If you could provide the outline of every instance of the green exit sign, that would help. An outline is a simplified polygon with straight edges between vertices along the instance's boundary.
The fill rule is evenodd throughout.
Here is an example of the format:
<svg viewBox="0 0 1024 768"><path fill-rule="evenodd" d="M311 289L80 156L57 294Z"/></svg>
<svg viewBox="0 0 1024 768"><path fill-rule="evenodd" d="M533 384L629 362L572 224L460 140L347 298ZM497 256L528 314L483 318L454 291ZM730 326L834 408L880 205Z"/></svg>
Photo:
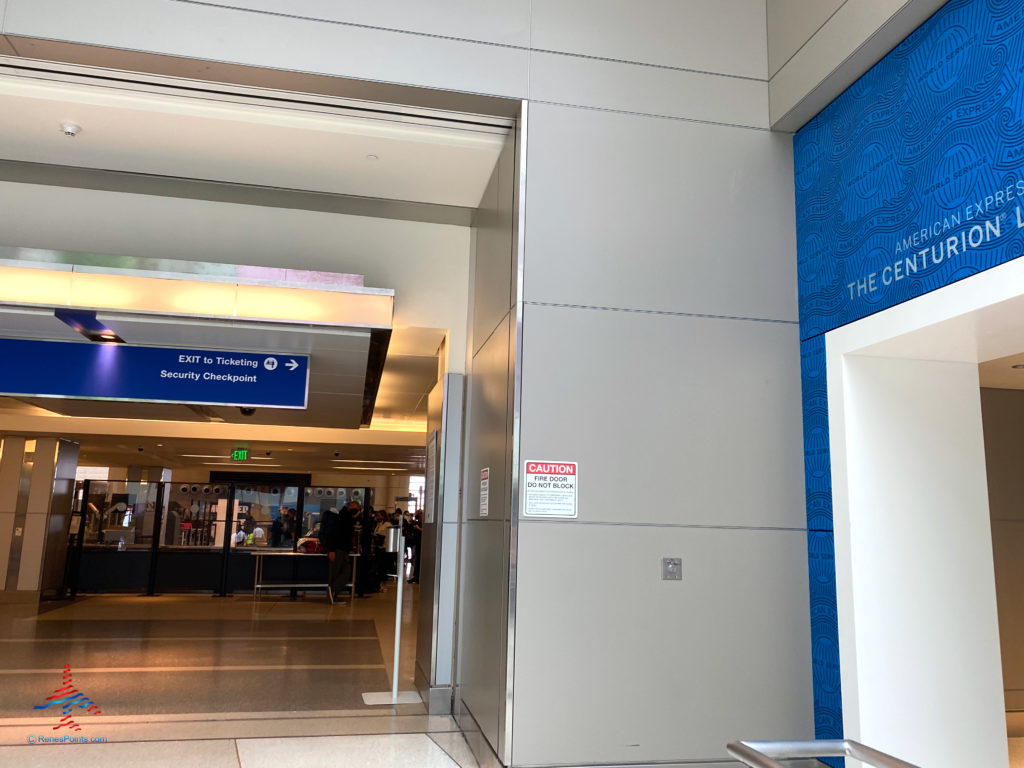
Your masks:
<svg viewBox="0 0 1024 768"><path fill-rule="evenodd" d="M232 452L231 459L234 461L246 461L248 458L248 449L239 449Z"/></svg>

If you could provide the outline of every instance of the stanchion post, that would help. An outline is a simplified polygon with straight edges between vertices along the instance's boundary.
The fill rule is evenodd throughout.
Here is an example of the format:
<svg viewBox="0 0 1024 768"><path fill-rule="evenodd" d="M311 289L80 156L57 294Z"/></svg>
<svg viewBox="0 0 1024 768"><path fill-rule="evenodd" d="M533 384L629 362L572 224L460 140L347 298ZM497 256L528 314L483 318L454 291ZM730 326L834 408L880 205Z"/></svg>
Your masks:
<svg viewBox="0 0 1024 768"><path fill-rule="evenodd" d="M392 695L393 702L397 704L398 696L401 626L402 620L402 605L404 580L404 561L405 549L404 532L400 522L398 538L399 546L397 556L398 571L397 575L398 585L396 599L396 609L394 655Z"/></svg>

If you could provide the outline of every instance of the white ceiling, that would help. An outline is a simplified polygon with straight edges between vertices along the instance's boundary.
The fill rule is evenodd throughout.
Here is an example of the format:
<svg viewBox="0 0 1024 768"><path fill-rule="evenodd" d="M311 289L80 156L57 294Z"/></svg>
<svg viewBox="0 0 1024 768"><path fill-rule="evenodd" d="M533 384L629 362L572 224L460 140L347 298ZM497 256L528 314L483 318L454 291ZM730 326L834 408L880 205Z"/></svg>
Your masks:
<svg viewBox="0 0 1024 768"><path fill-rule="evenodd" d="M28 77L0 76L0 158L15 160L133 172L476 208L497 160L505 135L504 129L384 115L360 116L355 111L308 104L260 103L260 99L231 99L213 94L186 96L170 88L145 92L111 83L91 85ZM72 139L65 136L60 127L65 120L81 126L81 132Z"/></svg>

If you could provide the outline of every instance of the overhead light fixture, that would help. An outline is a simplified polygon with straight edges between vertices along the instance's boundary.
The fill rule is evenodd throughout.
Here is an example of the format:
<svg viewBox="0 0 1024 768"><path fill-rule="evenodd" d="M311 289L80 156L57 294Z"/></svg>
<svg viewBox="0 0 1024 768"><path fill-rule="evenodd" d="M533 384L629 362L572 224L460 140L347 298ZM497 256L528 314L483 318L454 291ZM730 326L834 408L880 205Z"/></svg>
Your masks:
<svg viewBox="0 0 1024 768"><path fill-rule="evenodd" d="M375 154L367 154L366 156L366 160L373 162L379 160L379 156Z"/></svg>
<svg viewBox="0 0 1024 768"><path fill-rule="evenodd" d="M1016 364L1011 367L1014 369L1024 369L1024 364Z"/></svg>
<svg viewBox="0 0 1024 768"><path fill-rule="evenodd" d="M154 277L92 271L90 266L38 264L31 267L0 265L0 301L25 305L62 306L73 312L96 314L97 305L101 314L119 311L227 318L233 320L278 321L374 328L391 328L394 299L392 290L345 286L331 290L246 283L243 279L233 282L219 282L191 274L181 277Z"/></svg>
<svg viewBox="0 0 1024 768"><path fill-rule="evenodd" d="M370 464L379 466L384 465L396 465L400 466L407 465L415 465L422 462L414 460L392 461L377 461L369 460L347 459L332 459L329 461L350 464Z"/></svg>
<svg viewBox="0 0 1024 768"><path fill-rule="evenodd" d="M250 465L239 462L231 461L233 462L202 462L202 465L207 466L232 466L237 467L242 466L279 467L283 465L277 464Z"/></svg>
<svg viewBox="0 0 1024 768"><path fill-rule="evenodd" d="M407 468L406 469L387 466L340 466L332 468L334 469L344 471L361 471L390 472L394 473L396 471L412 471Z"/></svg>
<svg viewBox="0 0 1024 768"><path fill-rule="evenodd" d="M73 122L67 121L63 121L61 124L61 132L67 137L72 138L78 135L82 131L81 126Z"/></svg>
<svg viewBox="0 0 1024 768"><path fill-rule="evenodd" d="M215 458L219 459L223 458L223 454L210 455L188 454L180 454L180 457L185 458Z"/></svg>

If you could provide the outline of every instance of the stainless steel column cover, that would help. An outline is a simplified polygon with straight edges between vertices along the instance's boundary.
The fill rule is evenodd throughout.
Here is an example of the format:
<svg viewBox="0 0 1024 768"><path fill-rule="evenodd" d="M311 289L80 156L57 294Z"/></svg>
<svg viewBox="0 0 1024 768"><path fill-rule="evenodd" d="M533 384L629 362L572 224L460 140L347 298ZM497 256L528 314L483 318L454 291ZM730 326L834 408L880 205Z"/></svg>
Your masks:
<svg viewBox="0 0 1024 768"><path fill-rule="evenodd" d="M449 713L452 678L452 659L454 647L454 608L456 596L455 576L457 563L458 509L461 481L464 375L447 373L432 392L428 433L436 433L434 520L424 521L421 545L421 578L417 643L417 683L423 694L435 694L439 705L443 694L446 698L444 715Z"/></svg>
<svg viewBox="0 0 1024 768"><path fill-rule="evenodd" d="M25 453L21 473L18 504L15 526L23 528L23 535L15 538L8 570L7 588L23 592L40 592L45 581L49 596L55 596L63 582L64 564L78 456L78 444L63 439L47 437L36 439L34 454ZM12 579L17 568L17 580ZM15 549L18 556L15 563Z"/></svg>
<svg viewBox="0 0 1024 768"><path fill-rule="evenodd" d="M0 444L0 591L6 589L8 583L16 588L16 579L7 577L9 569L13 564L14 570L12 576L17 573L17 563L20 559L21 540L14 542L14 533L26 440L22 437L5 436ZM12 564L12 555L15 545L18 550Z"/></svg>
<svg viewBox="0 0 1024 768"><path fill-rule="evenodd" d="M39 586L46 541L47 524L53 489L53 481L57 458L58 442L56 438L38 438L35 442L35 451L32 459L23 534L17 584L18 591L37 590ZM29 466L27 452L25 466Z"/></svg>
<svg viewBox="0 0 1024 768"><path fill-rule="evenodd" d="M26 589L38 589L41 597L50 598L58 596L64 584L65 566L79 454L79 444L60 438L56 446L56 455L52 475L49 479L49 501L46 511L45 539L41 565L42 569L35 586L26 585ZM145 515L149 519L152 526L152 515Z"/></svg>
<svg viewBox="0 0 1024 768"><path fill-rule="evenodd" d="M466 480L459 539L458 667L456 674L456 712L478 762L511 761L511 676L513 665L511 642L514 637L514 592L517 495L511 486L518 458L517 437L518 370L516 353L521 325L521 289L522 213L525 103L517 129L504 150L475 222L471 285L470 364L467 378L464 476ZM490 468L490 513L479 515L478 472Z"/></svg>
<svg viewBox="0 0 1024 768"><path fill-rule="evenodd" d="M510 537L507 652L506 659L506 690L504 736L501 742L501 756L505 765L512 765L513 716L517 579L518 525L520 510L520 450L522 395L525 227L527 167L528 101L523 101L516 133L516 185L513 209L514 235L515 292L513 297L515 306L515 327L511 342L514 346L514 371L512 387L512 403Z"/></svg>

